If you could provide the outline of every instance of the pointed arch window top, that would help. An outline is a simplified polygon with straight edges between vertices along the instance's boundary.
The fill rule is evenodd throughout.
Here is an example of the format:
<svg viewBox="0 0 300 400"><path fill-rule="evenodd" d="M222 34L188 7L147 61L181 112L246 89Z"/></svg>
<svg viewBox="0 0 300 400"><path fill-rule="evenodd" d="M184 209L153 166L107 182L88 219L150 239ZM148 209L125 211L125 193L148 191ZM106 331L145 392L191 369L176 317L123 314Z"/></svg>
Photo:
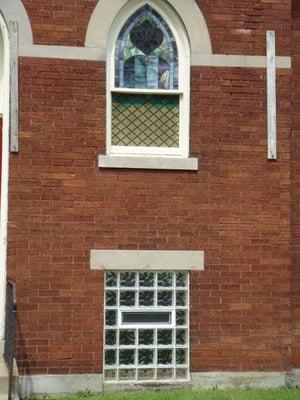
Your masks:
<svg viewBox="0 0 300 400"><path fill-rule="evenodd" d="M115 59L115 87L120 88L153 89L160 89L171 90L178 89L178 51L176 41L170 28L161 16L149 5L145 5L134 13L127 21L121 31L116 42Z"/></svg>

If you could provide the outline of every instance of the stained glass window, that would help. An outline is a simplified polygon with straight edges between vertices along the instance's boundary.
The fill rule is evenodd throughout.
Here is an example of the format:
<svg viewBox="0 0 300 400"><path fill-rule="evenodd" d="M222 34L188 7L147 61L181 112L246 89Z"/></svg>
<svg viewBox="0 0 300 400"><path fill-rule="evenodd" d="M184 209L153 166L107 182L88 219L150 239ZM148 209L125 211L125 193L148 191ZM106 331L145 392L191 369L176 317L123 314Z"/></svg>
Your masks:
<svg viewBox="0 0 300 400"><path fill-rule="evenodd" d="M178 89L178 52L175 39L169 27L160 15L152 8L148 5L145 5L131 16L121 31L117 40L115 55L115 87L120 88L165 89L167 90Z"/></svg>
<svg viewBox="0 0 300 400"><path fill-rule="evenodd" d="M179 96L175 95L153 95L114 93L112 96L112 144L118 146L131 146L162 147L175 148L179 146Z"/></svg>

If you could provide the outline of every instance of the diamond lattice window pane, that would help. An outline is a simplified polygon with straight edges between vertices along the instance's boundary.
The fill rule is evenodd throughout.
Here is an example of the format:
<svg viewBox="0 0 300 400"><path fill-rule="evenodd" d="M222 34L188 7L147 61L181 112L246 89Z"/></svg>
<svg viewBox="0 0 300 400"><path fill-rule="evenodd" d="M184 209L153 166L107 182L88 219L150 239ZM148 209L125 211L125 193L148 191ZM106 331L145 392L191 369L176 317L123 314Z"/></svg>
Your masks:
<svg viewBox="0 0 300 400"><path fill-rule="evenodd" d="M131 146L177 148L179 147L179 96L175 95L152 95L130 94L120 94L114 93L112 96L112 145L119 146Z"/></svg>

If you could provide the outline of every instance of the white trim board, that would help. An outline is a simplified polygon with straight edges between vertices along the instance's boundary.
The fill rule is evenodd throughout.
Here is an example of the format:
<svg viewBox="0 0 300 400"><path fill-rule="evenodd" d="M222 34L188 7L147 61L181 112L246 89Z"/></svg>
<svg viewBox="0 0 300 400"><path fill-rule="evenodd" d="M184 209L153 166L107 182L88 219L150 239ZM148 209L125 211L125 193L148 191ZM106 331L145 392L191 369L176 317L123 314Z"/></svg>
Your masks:
<svg viewBox="0 0 300 400"><path fill-rule="evenodd" d="M90 254L90 263L91 269L98 270L174 270L204 270L204 251L162 251L156 250L150 251L136 250L92 250Z"/></svg>
<svg viewBox="0 0 300 400"><path fill-rule="evenodd" d="M106 52L104 49L97 47L83 47L61 46L40 45L24 44L19 44L19 56L23 57L44 58L49 58L69 60L98 61L106 61ZM191 58L191 66L231 67L262 68L267 68L267 56L237 55L209 54L200 54L192 53ZM291 69L291 57L285 56L276 56L276 62L277 68Z"/></svg>

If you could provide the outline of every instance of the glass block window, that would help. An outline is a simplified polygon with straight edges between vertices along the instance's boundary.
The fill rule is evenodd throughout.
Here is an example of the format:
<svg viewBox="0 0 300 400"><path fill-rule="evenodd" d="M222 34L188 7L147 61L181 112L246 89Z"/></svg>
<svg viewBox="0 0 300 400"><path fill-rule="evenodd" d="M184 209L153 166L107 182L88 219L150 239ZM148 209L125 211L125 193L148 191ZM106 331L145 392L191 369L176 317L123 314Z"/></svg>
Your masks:
<svg viewBox="0 0 300 400"><path fill-rule="evenodd" d="M174 89L178 89L178 53L176 41L169 27L159 14L152 8L148 5L145 5L130 17L122 29L117 40L115 55L115 86L122 88Z"/></svg>
<svg viewBox="0 0 300 400"><path fill-rule="evenodd" d="M171 272L163 271L159 272L145 271L141 272L125 271L121 272L107 271L105 277L105 320L104 355L104 378L106 382L115 383L177 382L189 380L189 275L185 272Z"/></svg>

